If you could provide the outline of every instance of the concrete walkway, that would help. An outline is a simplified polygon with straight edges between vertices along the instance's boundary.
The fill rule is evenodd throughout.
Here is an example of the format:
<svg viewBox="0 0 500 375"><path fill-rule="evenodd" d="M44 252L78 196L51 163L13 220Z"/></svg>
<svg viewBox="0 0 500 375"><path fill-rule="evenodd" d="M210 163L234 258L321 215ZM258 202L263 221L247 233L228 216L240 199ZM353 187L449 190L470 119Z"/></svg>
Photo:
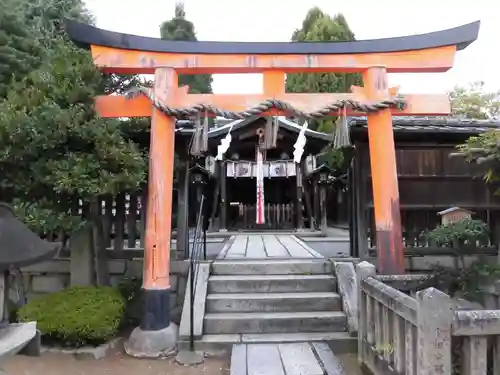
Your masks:
<svg viewBox="0 0 500 375"><path fill-rule="evenodd" d="M345 375L344 368L339 360L331 351L327 344L322 342L302 342L298 343L268 344L239 344L233 345L231 357L231 364L230 375Z"/></svg>
<svg viewBox="0 0 500 375"><path fill-rule="evenodd" d="M314 250L294 235L272 234L254 234L244 235L232 235L224 246L216 259L292 259L290 258L299 259L322 258L324 257Z"/></svg>

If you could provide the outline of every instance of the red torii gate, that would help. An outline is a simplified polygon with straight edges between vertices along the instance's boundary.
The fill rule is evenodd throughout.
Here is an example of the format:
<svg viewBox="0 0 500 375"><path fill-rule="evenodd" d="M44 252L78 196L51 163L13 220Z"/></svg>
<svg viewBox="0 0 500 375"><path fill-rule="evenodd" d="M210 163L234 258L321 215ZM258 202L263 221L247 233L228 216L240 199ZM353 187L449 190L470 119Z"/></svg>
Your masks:
<svg viewBox="0 0 500 375"><path fill-rule="evenodd" d="M129 341L129 353L140 355L154 355L175 345L169 318L169 276L175 117L188 113L228 114L234 118L242 118L250 106L258 105L252 111L271 116L292 113L308 117L337 116L347 110L348 115L368 115L368 128L379 269L381 273L400 274L405 272L404 255L401 232L398 185L392 124L392 116L425 115L450 115L450 105L446 95L406 95L402 98L397 97L397 88L388 88L387 73L444 72L452 68L456 52L465 48L477 38L480 25L479 21L448 30L413 36L352 42L280 43L197 42L169 41L112 32L67 20L68 34L74 42L90 49L96 66L107 72L127 74L155 74L154 88L140 96L130 99L118 96L103 96L96 98L96 110L103 117L125 117L152 116L144 271L145 311L141 326L134 331ZM178 88L178 74L214 74L219 73L263 73L264 94L250 95L187 94L187 87ZM285 94L285 74L306 72L360 72L363 77L364 87L353 87L353 94ZM400 108L403 99L405 106Z"/></svg>

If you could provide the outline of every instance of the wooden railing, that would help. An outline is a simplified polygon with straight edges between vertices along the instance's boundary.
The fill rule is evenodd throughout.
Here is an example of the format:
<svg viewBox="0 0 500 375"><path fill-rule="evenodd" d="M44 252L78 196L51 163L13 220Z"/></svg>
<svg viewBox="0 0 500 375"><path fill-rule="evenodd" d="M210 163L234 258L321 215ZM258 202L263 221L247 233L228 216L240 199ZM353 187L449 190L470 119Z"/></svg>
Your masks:
<svg viewBox="0 0 500 375"><path fill-rule="evenodd" d="M434 288L430 288L417 292L415 296L407 295L388 284L409 276L386 276L380 277L375 274L375 267L369 263L363 262L356 266L356 273L358 289L358 358L361 364L366 367L375 375L397 374L416 375L485 375L500 374L500 310L466 310L463 303Z"/></svg>

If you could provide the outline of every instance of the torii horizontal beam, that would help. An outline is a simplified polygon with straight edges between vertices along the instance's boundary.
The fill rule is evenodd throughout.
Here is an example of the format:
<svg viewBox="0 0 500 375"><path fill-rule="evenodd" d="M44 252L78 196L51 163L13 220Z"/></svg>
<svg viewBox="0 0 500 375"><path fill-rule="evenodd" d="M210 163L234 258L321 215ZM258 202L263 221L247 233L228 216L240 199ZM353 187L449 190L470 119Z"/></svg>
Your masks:
<svg viewBox="0 0 500 375"><path fill-rule="evenodd" d="M355 94L275 94L272 98L264 94L244 94L240 95L234 94L192 94L178 95L177 100L184 108L200 104L209 105L236 112L244 111L249 107L268 99L276 99L284 101L305 112L311 112L328 104L341 100L352 100L365 101ZM122 96L97 96L96 101L96 111L103 117L150 117L153 112L151 101L144 96L128 99ZM406 105L405 109L399 110L395 108L391 109L392 116L409 116L413 115L434 116L442 116L449 115L451 110L448 97L444 94L418 95L408 95L403 95ZM263 115L289 115L285 112L274 109ZM356 112L348 109L347 116L366 116L364 112ZM332 116L341 115L337 112L331 112Z"/></svg>
<svg viewBox="0 0 500 375"><path fill-rule="evenodd" d="M417 35L382 39L345 42L246 43L240 42L204 42L170 41L113 32L72 21L67 20L67 30L70 37L77 44L90 48L95 64L105 71L126 74L154 74L156 68L167 67L175 69L179 74L259 73L272 68L286 73L301 72L361 72L373 66L384 66L388 73L431 72L445 72L453 66L456 51L463 49L477 39L480 23L479 21L446 30Z"/></svg>

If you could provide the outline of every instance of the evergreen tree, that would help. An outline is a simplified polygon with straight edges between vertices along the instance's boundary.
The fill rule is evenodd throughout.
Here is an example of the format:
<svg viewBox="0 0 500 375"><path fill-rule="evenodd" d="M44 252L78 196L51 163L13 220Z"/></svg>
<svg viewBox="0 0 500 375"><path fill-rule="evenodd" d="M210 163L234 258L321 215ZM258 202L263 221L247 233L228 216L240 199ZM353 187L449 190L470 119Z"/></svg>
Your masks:
<svg viewBox="0 0 500 375"><path fill-rule="evenodd" d="M74 198L80 198L84 204L90 204L100 195L135 190L144 179L147 168L146 160L137 145L123 137L120 121L100 118L93 111L93 97L103 91L106 81L88 58L88 53L61 41L39 68L31 72L22 80L11 85L7 98L0 105L0 169L3 173L1 181L2 187L19 199L19 205L29 211L29 215L39 219L31 221L42 226L34 229L43 231L64 228L71 230L74 223L70 220L70 204ZM39 217L49 213L49 217Z"/></svg>
<svg viewBox="0 0 500 375"><path fill-rule="evenodd" d="M292 41L301 42L308 42L319 41L323 42L338 41L351 41L355 40L355 35L350 29L348 24L345 18L342 14L338 14L333 17L325 13L318 7L314 7L308 11L300 29L295 30L292 36ZM301 73L287 75L286 88L288 92L301 93L336 93L349 92L352 85L360 85L362 81L360 74L344 73ZM325 163L336 169L338 173L342 173L345 168L350 157L350 153L345 150L337 150L330 147L319 158L319 163ZM333 133L335 129L336 118L325 119L309 123L309 127L316 130L324 132Z"/></svg>
<svg viewBox="0 0 500 375"><path fill-rule="evenodd" d="M163 23L160 28L161 38L165 40L188 41L197 41L195 30L193 23L187 20L183 3L177 3L175 7L175 14L172 19ZM211 85L212 81L212 76L208 74L198 75L179 75L179 86L189 85L189 93L212 93L212 89Z"/></svg>
<svg viewBox="0 0 500 375"><path fill-rule="evenodd" d="M323 42L336 41L351 41L355 40L354 34L350 29L345 18L342 14L338 14L332 17L322 11L317 7L310 9L305 18L300 29L295 30L292 36L292 41L300 42L307 41L319 41ZM361 78L359 74L345 73L301 73L287 75L286 88L288 92L301 93L330 93L349 92L351 86L361 84ZM331 132L334 128L334 122L330 120L325 120L317 123L310 124L312 128L317 128L321 131Z"/></svg>
<svg viewBox="0 0 500 375"><path fill-rule="evenodd" d="M43 46L43 61L40 66L24 75L20 81L11 83L7 88L6 98L0 105L0 154L1 186L12 197L17 198L17 207L26 214L25 218L36 230L45 231L64 228L74 230L79 219L70 216L67 205L77 196L86 204L95 201L96 196L134 189L144 180L147 169L146 156L124 130L134 133L130 128L136 123L104 119L97 116L93 109L93 96L114 91L121 86L122 77L106 75L97 70L88 51L78 49L65 35L61 21L66 17L72 17L83 22L92 22L92 17L85 9L81 0L22 0L11 5L12 12L18 19L13 23L24 26L26 35L36 35ZM138 132L146 132L142 126Z"/></svg>
<svg viewBox="0 0 500 375"><path fill-rule="evenodd" d="M94 17L88 10L82 0L16 0L14 9L22 15L27 25L36 32L37 37L46 49L50 49L59 38L67 39L65 28L64 19L67 18L88 24L95 25L95 21Z"/></svg>
<svg viewBox="0 0 500 375"><path fill-rule="evenodd" d="M10 84L14 79L22 78L40 63L42 51L39 44L33 34L27 29L17 13L7 6L3 6L0 10L0 100L4 99Z"/></svg>

